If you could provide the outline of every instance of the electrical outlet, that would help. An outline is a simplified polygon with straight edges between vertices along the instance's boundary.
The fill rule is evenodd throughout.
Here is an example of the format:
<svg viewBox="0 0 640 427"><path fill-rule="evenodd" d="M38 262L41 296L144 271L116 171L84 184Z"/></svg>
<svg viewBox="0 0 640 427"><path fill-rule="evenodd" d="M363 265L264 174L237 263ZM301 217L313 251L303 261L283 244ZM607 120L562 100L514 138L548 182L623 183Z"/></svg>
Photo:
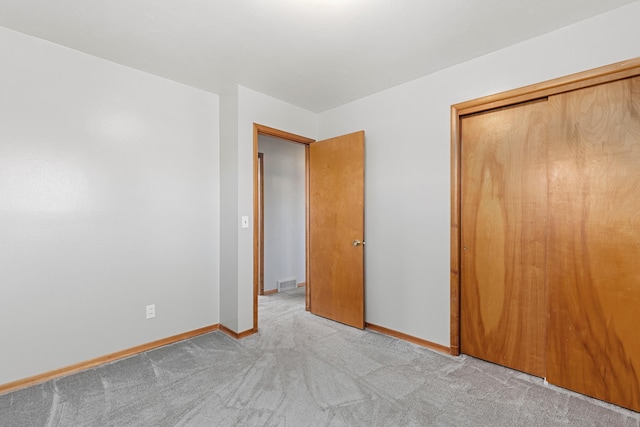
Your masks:
<svg viewBox="0 0 640 427"><path fill-rule="evenodd" d="M155 304L151 304L146 306L146 319L150 319L155 317Z"/></svg>

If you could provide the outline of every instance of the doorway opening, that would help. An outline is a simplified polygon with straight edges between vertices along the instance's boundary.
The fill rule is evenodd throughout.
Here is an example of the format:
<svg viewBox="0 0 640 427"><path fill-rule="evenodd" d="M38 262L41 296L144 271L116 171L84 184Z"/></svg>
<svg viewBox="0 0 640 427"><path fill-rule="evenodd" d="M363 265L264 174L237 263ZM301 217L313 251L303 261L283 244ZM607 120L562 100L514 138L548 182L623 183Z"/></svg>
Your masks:
<svg viewBox="0 0 640 427"><path fill-rule="evenodd" d="M298 182L304 189L302 197L298 196L304 207L304 255L303 261L304 267L304 283L308 285L308 232L309 206L308 199L309 195L308 188L308 145L315 140L258 124L254 124L254 146L253 150L254 168L254 269L253 331L258 332L258 295L263 295L277 291L275 281L280 279L284 282L293 278L295 285L302 284L298 281L297 276L275 279L273 274L268 272L265 286L265 257L264 252L265 240L265 196L265 162L269 161L267 152L267 160L265 160L265 154L260 152L260 141L272 145L291 143L303 145L305 150L300 157L304 157L304 173L297 176L302 175L302 183ZM306 286L305 309L309 310L309 286ZM271 262L269 255L266 262ZM284 218L275 218L279 221Z"/></svg>

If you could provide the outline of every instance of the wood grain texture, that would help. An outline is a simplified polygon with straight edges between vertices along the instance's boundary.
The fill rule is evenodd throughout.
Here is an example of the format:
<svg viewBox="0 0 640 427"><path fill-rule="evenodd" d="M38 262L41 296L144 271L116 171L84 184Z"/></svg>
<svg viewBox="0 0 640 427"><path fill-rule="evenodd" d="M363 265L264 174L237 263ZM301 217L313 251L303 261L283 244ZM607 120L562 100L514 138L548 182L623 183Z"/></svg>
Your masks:
<svg viewBox="0 0 640 427"><path fill-rule="evenodd" d="M253 286L253 330L257 333L259 323L258 314L258 294L260 293L259 280L261 268L260 253L262 246L259 241L261 232L259 222L255 219L260 217L259 204L259 159L258 152L259 142L260 126L254 123L253 128L253 219Z"/></svg>
<svg viewBox="0 0 640 427"><path fill-rule="evenodd" d="M605 66L569 75L543 82L461 103L454 105L460 115L466 115L512 105L584 88L630 77L640 74L640 58L634 58Z"/></svg>
<svg viewBox="0 0 640 427"><path fill-rule="evenodd" d="M310 223L309 190L309 145L305 145L305 150L305 284L310 284L309 273L310 260L309 255ZM306 286L305 297L305 311L311 311L311 295L312 291L311 286Z"/></svg>
<svg viewBox="0 0 640 427"><path fill-rule="evenodd" d="M451 231L450 262L451 266L450 283L450 292L451 298L450 309L451 315L450 346L454 355L460 354L457 348L460 341L460 270L462 261L460 247L461 234L460 217L461 202L460 193L460 116L467 115L503 107L588 87L629 77L640 75L640 58L634 58L609 65L512 90L452 105L451 110Z"/></svg>
<svg viewBox="0 0 640 427"><path fill-rule="evenodd" d="M314 142L316 140L288 132L267 126L259 124L254 124L255 133L260 134L267 135L293 142L307 145Z"/></svg>
<svg viewBox="0 0 640 427"><path fill-rule="evenodd" d="M258 229L258 236L257 240L258 252L257 260L258 280L258 292L261 296L265 294L264 287L264 153L258 153L258 163L257 176L258 174L257 189L258 196L257 203L258 219L257 223Z"/></svg>
<svg viewBox="0 0 640 427"><path fill-rule="evenodd" d="M545 245L547 178L546 142L547 138L547 104L545 99L463 118L461 124L462 164L461 187L462 209L461 213L462 235L461 304L461 352L535 375L544 377L546 312L545 295Z"/></svg>
<svg viewBox="0 0 640 427"><path fill-rule="evenodd" d="M640 57L577 74L458 104L452 106L451 273L451 335L452 355L458 338L464 345L465 339L456 330L458 311L464 310L455 300L457 286L461 298L464 251L459 249L465 227L456 213L462 209L461 125L462 116L549 96L548 177L546 267L547 304L546 371L549 382L639 411L638 360L640 340L634 329L640 319L633 311L638 305L638 285L640 277L632 259L638 251L638 179L636 170L640 169L638 154L638 85L636 76L640 75Z"/></svg>
<svg viewBox="0 0 640 427"><path fill-rule="evenodd" d="M547 366L548 380L554 384L639 411L640 407L640 263L637 258L640 253L640 76L551 97L549 103L551 110L550 134L549 207L550 224L547 280L550 284L550 307Z"/></svg>
<svg viewBox="0 0 640 427"><path fill-rule="evenodd" d="M364 241L364 131L351 134L314 143L309 146L309 210L310 220L309 253L310 258L309 273L309 282L311 289L311 313L359 328L364 329L364 245L353 246L352 241L357 240Z"/></svg>
<svg viewBox="0 0 640 427"><path fill-rule="evenodd" d="M0 394L14 391L23 388L41 383L89 369L103 364L108 363L177 342L188 339L207 333L219 330L220 326L219 323L169 337L144 344L96 358L58 369L9 383L0 385Z"/></svg>
<svg viewBox="0 0 640 427"><path fill-rule="evenodd" d="M458 356L460 353L460 264L461 260L460 247L460 211L461 207L460 192L460 158L461 154L460 145L460 118L456 106L451 106L451 171L450 175L451 185L451 198L450 207L451 211L450 246L450 351L451 355Z"/></svg>

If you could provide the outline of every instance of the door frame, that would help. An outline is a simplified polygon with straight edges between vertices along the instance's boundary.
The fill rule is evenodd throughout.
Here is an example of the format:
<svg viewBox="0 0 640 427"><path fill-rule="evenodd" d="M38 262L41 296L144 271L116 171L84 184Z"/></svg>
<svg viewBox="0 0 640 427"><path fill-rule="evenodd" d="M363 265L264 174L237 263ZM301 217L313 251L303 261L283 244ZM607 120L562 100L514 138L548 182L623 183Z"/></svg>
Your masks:
<svg viewBox="0 0 640 427"><path fill-rule="evenodd" d="M254 222L257 223L258 231L258 238L256 242L258 246L258 256L257 260L258 276L258 289L259 295L264 295L264 153L258 152L257 157L258 167L257 174L258 178L256 188L258 193L257 210L257 217L254 217Z"/></svg>
<svg viewBox="0 0 640 427"><path fill-rule="evenodd" d="M451 110L451 213L450 250L450 353L456 356L460 354L460 315L461 307L460 303L461 283L461 186L461 161L460 118L465 115L477 113L521 103L558 94L640 75L640 58L635 58L630 60L624 61L532 85L452 105Z"/></svg>
<svg viewBox="0 0 640 427"><path fill-rule="evenodd" d="M258 142L260 135L267 135L305 146L305 284L306 282L305 291L305 310L310 310L309 256L309 241L308 237L309 233L309 151L308 146L316 140L255 123L253 123L253 215L254 219L253 248L253 280L254 284L253 288L253 331L258 332L258 296L260 291L259 286L261 270L264 266L260 261L261 254L259 249L264 246L259 244L261 236L260 231L264 229L264 226L260 227L257 220L259 212L258 181L258 165L259 161L258 156Z"/></svg>

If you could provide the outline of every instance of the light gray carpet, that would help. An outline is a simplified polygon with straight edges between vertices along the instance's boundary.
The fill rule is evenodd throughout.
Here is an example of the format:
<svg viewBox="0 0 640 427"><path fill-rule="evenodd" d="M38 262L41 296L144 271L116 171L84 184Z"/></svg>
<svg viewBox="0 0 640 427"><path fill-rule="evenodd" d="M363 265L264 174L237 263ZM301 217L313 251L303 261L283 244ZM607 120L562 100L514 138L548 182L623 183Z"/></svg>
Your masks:
<svg viewBox="0 0 640 427"><path fill-rule="evenodd" d="M73 375L0 396L0 426L308 426L531 426L566 425L640 426L640 414L543 384L542 380L465 356L454 358L373 332L356 330L312 315L303 311L304 289L260 298L260 334L237 341L218 331Z"/></svg>

